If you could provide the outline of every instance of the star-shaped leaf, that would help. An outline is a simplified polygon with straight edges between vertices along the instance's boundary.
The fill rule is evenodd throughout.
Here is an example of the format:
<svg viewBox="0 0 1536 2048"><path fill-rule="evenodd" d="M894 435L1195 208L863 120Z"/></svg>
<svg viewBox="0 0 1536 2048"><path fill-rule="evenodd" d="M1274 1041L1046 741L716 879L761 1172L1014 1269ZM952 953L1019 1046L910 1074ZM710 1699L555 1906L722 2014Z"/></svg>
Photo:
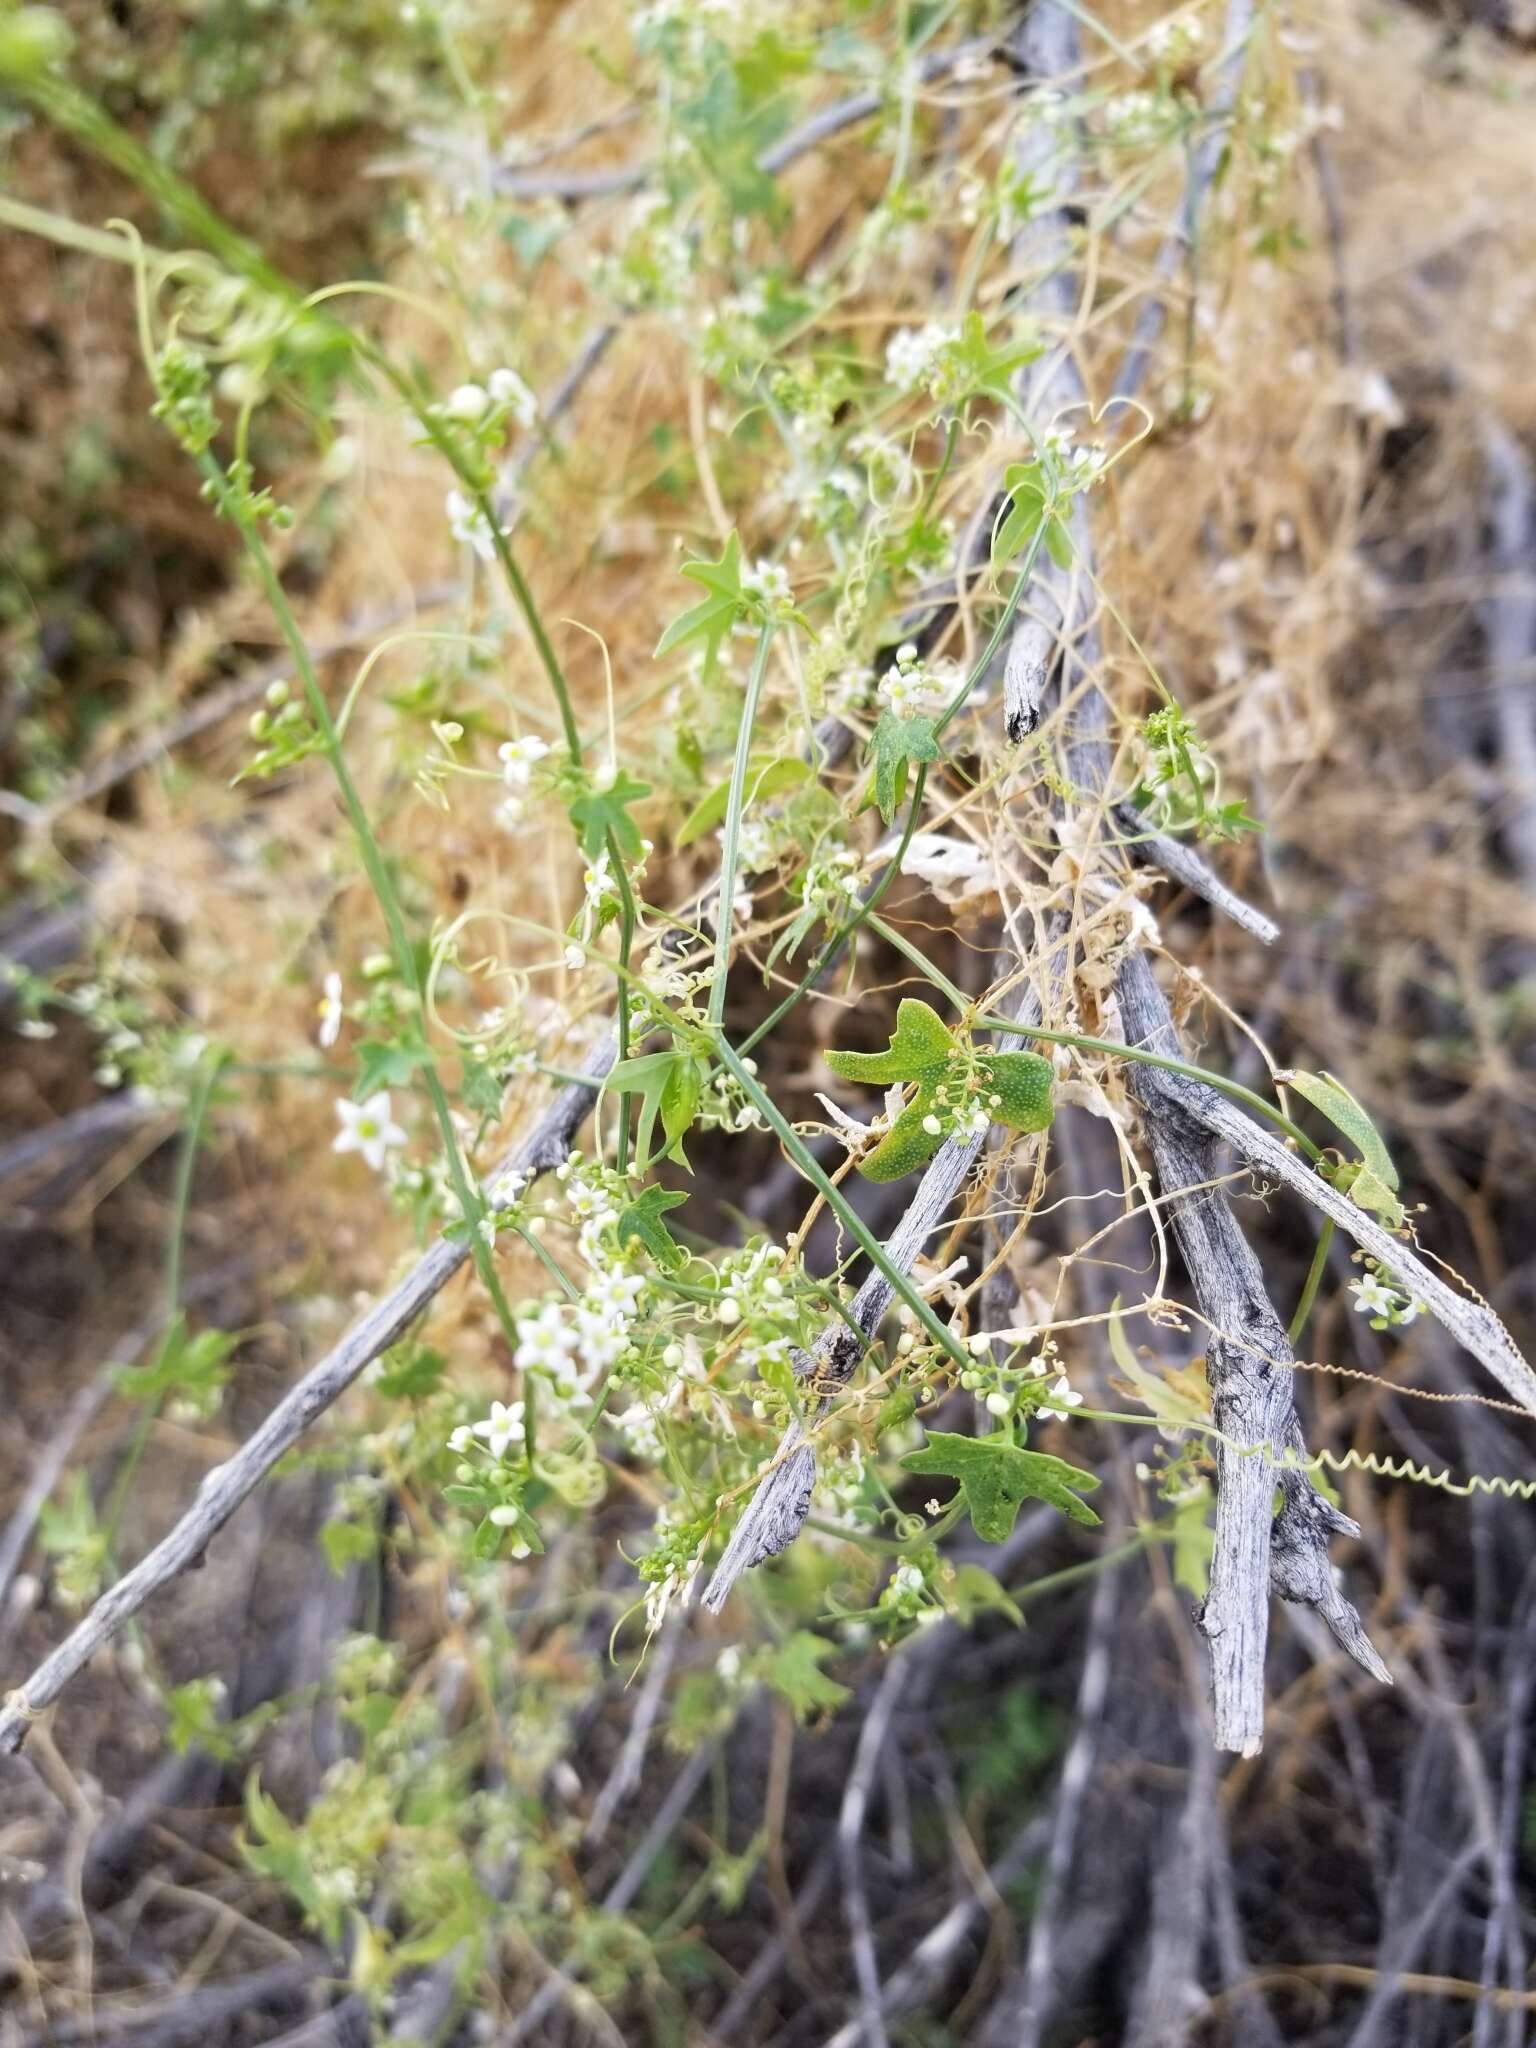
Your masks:
<svg viewBox="0 0 1536 2048"><path fill-rule="evenodd" d="M893 1181L923 1165L938 1149L947 1133L961 1127L965 1106L983 1109L989 1118L1019 1132L1046 1129L1053 1116L1051 1063L1037 1055L1023 1052L974 1052L957 1040L930 1005L910 997L899 1004L896 1029L886 1052L874 1054L831 1051L824 1056L831 1070L844 1078L882 1085L910 1084L916 1091L878 1146L859 1163L862 1175L873 1181Z"/></svg>
<svg viewBox="0 0 1536 2048"><path fill-rule="evenodd" d="M996 1434L981 1439L930 1430L926 1445L902 1458L903 1468L917 1474L953 1477L959 1482L970 1518L978 1535L988 1542L1003 1542L1012 1532L1020 1506L1027 1499L1039 1499L1081 1524L1096 1525L1100 1518L1077 1495L1098 1488L1098 1476L1050 1455L1026 1451Z"/></svg>
<svg viewBox="0 0 1536 2048"><path fill-rule="evenodd" d="M828 1677L819 1667L837 1648L833 1643L807 1630L796 1630L775 1651L764 1669L764 1677L789 1703L797 1719L804 1721L820 1709L835 1709L851 1696L849 1688Z"/></svg>
<svg viewBox="0 0 1536 2048"><path fill-rule="evenodd" d="M663 634L654 652L658 657L697 637L705 642L705 677L713 671L720 644L732 627L743 604L740 540L733 530L717 563L700 560L687 563L681 573L706 588L705 599L672 621Z"/></svg>
<svg viewBox="0 0 1536 2048"><path fill-rule="evenodd" d="M655 1183L642 1190L638 1197L620 1212L616 1228L618 1242L621 1249L633 1238L638 1240L660 1268L672 1268L681 1263L684 1255L663 1219L665 1213L682 1205L689 1199L684 1191L665 1189Z"/></svg>
<svg viewBox="0 0 1536 2048"><path fill-rule="evenodd" d="M1024 343L994 348L987 341L984 323L980 314L972 311L965 319L958 340L952 344L952 368L960 387L959 396L991 396L1007 404L1013 396L1013 383L1017 370L1042 355L1042 344L1032 337Z"/></svg>
<svg viewBox="0 0 1536 2048"><path fill-rule="evenodd" d="M590 789L575 799L570 806L569 814L579 833L581 845L589 860L597 860L610 833L621 855L628 861L639 861L643 852L641 835L628 810L629 805L649 794L652 786L633 781L625 770L619 769L609 787L603 790Z"/></svg>
<svg viewBox="0 0 1536 2048"><path fill-rule="evenodd" d="M932 762L938 759L940 750L934 720L921 716L901 717L886 709L875 727L869 743L875 764L874 787L875 800L885 823L890 824L905 793L908 761Z"/></svg>

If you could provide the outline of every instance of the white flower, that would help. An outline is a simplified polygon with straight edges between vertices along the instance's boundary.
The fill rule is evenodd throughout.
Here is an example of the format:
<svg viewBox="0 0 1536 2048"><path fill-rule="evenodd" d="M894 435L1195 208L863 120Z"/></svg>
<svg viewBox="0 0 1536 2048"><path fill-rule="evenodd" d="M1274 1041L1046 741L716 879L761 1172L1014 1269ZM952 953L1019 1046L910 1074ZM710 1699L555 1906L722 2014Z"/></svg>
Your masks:
<svg viewBox="0 0 1536 2048"><path fill-rule="evenodd" d="M920 328L899 330L888 340L886 354L886 375L888 381L902 391L915 391L929 383L943 353L958 337L958 330L931 321Z"/></svg>
<svg viewBox="0 0 1536 2048"><path fill-rule="evenodd" d="M539 1368L558 1377L565 1369L576 1344L576 1332L566 1319L560 1303L552 1302L545 1305L535 1317L521 1319L518 1324L519 1343L514 1355L514 1362L520 1369Z"/></svg>
<svg viewBox="0 0 1536 2048"><path fill-rule="evenodd" d="M494 1458L503 1459L511 1446L523 1444L525 1432L524 1425L525 1403L521 1401L509 1405L493 1400L489 1415L472 1425L473 1434L485 1441Z"/></svg>
<svg viewBox="0 0 1536 2048"><path fill-rule="evenodd" d="M609 850L605 848L593 863L584 870L585 907L590 910L596 908L606 896L617 894L616 884L611 874Z"/></svg>
<svg viewBox="0 0 1536 2048"><path fill-rule="evenodd" d="M450 418L465 424L472 424L483 416L489 403L486 391L478 384L466 383L452 391L444 404L443 410Z"/></svg>
<svg viewBox="0 0 1536 2048"><path fill-rule="evenodd" d="M1370 1316L1391 1317L1398 1301L1395 1291L1375 1276L1371 1275L1351 1282L1350 1286L1356 1297L1356 1311Z"/></svg>
<svg viewBox="0 0 1536 2048"><path fill-rule="evenodd" d="M494 814L494 820L501 829L508 832L516 831L522 820L524 808L522 800L515 796L509 796L498 805Z"/></svg>
<svg viewBox="0 0 1536 2048"><path fill-rule="evenodd" d="M342 1126L333 1143L333 1150L339 1153L358 1151L372 1171L385 1170L390 1152L407 1144L407 1134L393 1119L389 1091L380 1091L361 1104L345 1099L336 1101L336 1113Z"/></svg>
<svg viewBox="0 0 1536 2048"><path fill-rule="evenodd" d="M503 777L507 787L515 792L523 791L528 787L533 766L551 751L549 744L537 735L529 734L499 745L498 755L503 764Z"/></svg>
<svg viewBox="0 0 1536 2048"><path fill-rule="evenodd" d="M764 605L789 604L792 600L792 589L787 572L781 565L760 559L742 576L741 583L743 591L758 598Z"/></svg>
<svg viewBox="0 0 1536 2048"><path fill-rule="evenodd" d="M317 1035L317 1042L322 1049L329 1049L337 1043L343 1019L342 986L341 976L335 971L327 973L324 979L322 999L317 1007L320 1020Z"/></svg>
<svg viewBox="0 0 1536 2048"><path fill-rule="evenodd" d="M1072 1389L1064 1374L1057 1378L1048 1391L1046 1399L1048 1406L1071 1409L1081 1405L1083 1396Z"/></svg>
<svg viewBox="0 0 1536 2048"><path fill-rule="evenodd" d="M490 564L495 558L494 530L485 510L455 489L446 495L445 506L453 539L471 547L480 560Z"/></svg>
<svg viewBox="0 0 1536 2048"><path fill-rule="evenodd" d="M531 389L517 372L509 368L502 368L492 373L488 381L490 396L499 405L505 406L521 428L532 427L537 416L537 401Z"/></svg>
<svg viewBox="0 0 1536 2048"><path fill-rule="evenodd" d="M1000 1390L996 1390L986 1396L985 1405L989 1413L998 1418L1006 1418L1012 1411L1012 1401L1008 1394Z"/></svg>
<svg viewBox="0 0 1536 2048"><path fill-rule="evenodd" d="M893 1591L899 1596L921 1594L925 1587L925 1578L920 1568L911 1564L905 1564L897 1568L891 1583Z"/></svg>
<svg viewBox="0 0 1536 2048"><path fill-rule="evenodd" d="M575 973L586 965L585 951L580 944L572 942L566 945L563 956L565 967Z"/></svg>
<svg viewBox="0 0 1536 2048"><path fill-rule="evenodd" d="M449 1434L448 1447L457 1454L462 1455L472 1447L473 1432L468 1425L459 1425Z"/></svg>

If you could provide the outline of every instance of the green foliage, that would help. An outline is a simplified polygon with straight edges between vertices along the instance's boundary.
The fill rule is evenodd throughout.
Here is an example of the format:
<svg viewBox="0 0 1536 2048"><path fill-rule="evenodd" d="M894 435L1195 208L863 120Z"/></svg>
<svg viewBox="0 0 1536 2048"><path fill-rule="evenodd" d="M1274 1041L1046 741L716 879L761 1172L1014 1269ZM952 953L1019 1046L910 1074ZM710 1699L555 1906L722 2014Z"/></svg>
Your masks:
<svg viewBox="0 0 1536 2048"><path fill-rule="evenodd" d="M903 1469L919 1474L951 1477L958 1480L973 1527L985 1542L1001 1543L1011 1534L1023 1501L1039 1498L1072 1520L1095 1526L1100 1518L1077 1495L1098 1488L1098 1477L1050 1455L1025 1451L1000 1432L981 1439L929 1430L926 1445L902 1458Z"/></svg>
<svg viewBox="0 0 1536 2048"><path fill-rule="evenodd" d="M920 715L901 717L887 709L876 724L869 743L875 764L874 798L884 822L891 823L905 795L909 762L932 763L941 757L935 721Z"/></svg>
<svg viewBox="0 0 1536 2048"><path fill-rule="evenodd" d="M1359 1207L1379 1215L1389 1229L1402 1229L1407 1215L1398 1197L1399 1175L1385 1143L1365 1109L1336 1076L1292 1070L1275 1075L1278 1083L1293 1089L1322 1114L1358 1148L1360 1160L1343 1162L1333 1170L1332 1179Z"/></svg>
<svg viewBox="0 0 1536 2048"><path fill-rule="evenodd" d="M788 1701L797 1719L803 1722L822 1712L832 1712L852 1695L849 1688L829 1678L820 1667L834 1654L835 1646L822 1637L804 1629L795 1631L768 1657L762 1672L767 1683Z"/></svg>
<svg viewBox="0 0 1536 2048"><path fill-rule="evenodd" d="M639 861L643 852L640 830L630 814L631 805L651 794L651 785L634 780L622 767L605 788L587 788L570 803L569 812L587 859L596 861L610 839L624 861Z"/></svg>
<svg viewBox="0 0 1536 2048"><path fill-rule="evenodd" d="M845 1078L879 1084L910 1084L915 1092L878 1146L860 1161L860 1172L873 1181L895 1180L923 1165L948 1137L974 1129L978 1118L1024 1132L1044 1130L1053 1118L1051 1062L1029 1052L983 1052L958 1042L928 1004L909 997L900 1003L896 1028L887 1051L876 1055L832 1050L824 1056L831 1071Z"/></svg>
<svg viewBox="0 0 1536 2048"><path fill-rule="evenodd" d="M716 562L698 560L685 564L682 573L706 589L706 598L672 621L659 640L655 652L657 659L696 639L704 643L706 680L713 671L721 644L743 611L746 601L742 586L740 537L733 531Z"/></svg>

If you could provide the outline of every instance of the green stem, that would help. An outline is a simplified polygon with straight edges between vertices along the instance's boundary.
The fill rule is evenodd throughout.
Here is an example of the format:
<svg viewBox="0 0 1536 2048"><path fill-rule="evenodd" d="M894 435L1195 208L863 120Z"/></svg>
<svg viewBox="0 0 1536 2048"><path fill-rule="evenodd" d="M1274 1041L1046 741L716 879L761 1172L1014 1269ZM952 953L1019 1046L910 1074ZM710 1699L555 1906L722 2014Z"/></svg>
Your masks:
<svg viewBox="0 0 1536 2048"><path fill-rule="evenodd" d="M723 1018L731 946L736 873L739 861L740 831L753 730L766 672L767 659L773 631L772 624L765 624L760 634L741 715L724 824L720 884L716 916L714 975L708 1009L708 1023L718 1031Z"/></svg>
<svg viewBox="0 0 1536 2048"><path fill-rule="evenodd" d="M157 1366L165 1356L167 1347L180 1341L183 1322L180 1306L185 1236L197 1156L213 1093L224 1062L220 1054L201 1063L188 1102L188 1112L173 1190L171 1222L167 1240L164 1275L165 1329L153 1361ZM141 1402L139 1416L122 1466L116 1477L101 1518L108 1567L115 1573L114 1551L119 1526L135 1476L163 1405L159 1399Z"/></svg>
<svg viewBox="0 0 1536 2048"><path fill-rule="evenodd" d="M1331 1216L1323 1219L1316 1247L1298 1304L1287 1333L1288 1341L1294 1350L1310 1317L1325 1270L1335 1231L1335 1224Z"/></svg>
<svg viewBox="0 0 1536 2048"><path fill-rule="evenodd" d="M620 899L620 936L619 973L615 1016L617 1059L621 1063L628 1055L631 1033L628 986L632 949L637 921L637 914L633 891L615 834L610 830L607 835L610 868ZM616 1160L618 1172L625 1173L628 1169L631 1130L632 1098L628 1091L620 1091Z"/></svg>
<svg viewBox="0 0 1536 2048"><path fill-rule="evenodd" d="M806 1146L721 1032L712 1040L716 1052L802 1173L821 1194L848 1235L855 1241L932 1338L956 1364L967 1370L971 1362L968 1353L917 1290L906 1273L894 1264L886 1249L825 1173Z"/></svg>
<svg viewBox="0 0 1536 2048"><path fill-rule="evenodd" d="M418 1020L425 1026L425 991L404 913L384 855L352 776L325 696L302 635L253 516L235 496L215 459L205 451L197 460L209 484L215 504L227 509L237 528L291 654L359 848L364 869L385 920L400 977L415 1000ZM483 1196L464 1165L447 1095L425 1035L423 1081L438 1127L460 1212L469 1235L469 1249L509 1345L516 1346L516 1328L489 1251L480 1235L479 1224L485 1213Z"/></svg>
<svg viewBox="0 0 1536 2048"><path fill-rule="evenodd" d="M925 786L928 764L918 763L914 777L911 799L901 839L875 888L856 914L832 938L802 980L754 1030L742 1044L740 1051L745 1056L759 1043L820 979L845 944L874 913L899 875L919 817Z"/></svg>

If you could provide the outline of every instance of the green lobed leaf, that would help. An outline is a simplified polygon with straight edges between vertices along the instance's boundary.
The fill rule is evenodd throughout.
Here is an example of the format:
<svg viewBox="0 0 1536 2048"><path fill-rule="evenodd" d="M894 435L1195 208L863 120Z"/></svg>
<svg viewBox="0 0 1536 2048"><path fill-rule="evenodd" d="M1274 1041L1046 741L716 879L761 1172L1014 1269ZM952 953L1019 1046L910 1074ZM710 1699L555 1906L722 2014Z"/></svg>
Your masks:
<svg viewBox="0 0 1536 2048"><path fill-rule="evenodd" d="M632 1239L638 1240L659 1267L672 1268L680 1263L685 1255L662 1219L666 1213L685 1204L688 1195L678 1190L670 1190L653 1183L644 1189L637 1198L620 1212L616 1228L618 1241L621 1248Z"/></svg>
<svg viewBox="0 0 1536 2048"><path fill-rule="evenodd" d="M991 1119L1021 1133L1045 1130L1053 1120L1054 1070L1050 1061L1039 1055L1022 1051L978 1055L977 1064L990 1093L1001 1100L987 1103Z"/></svg>
<svg viewBox="0 0 1536 2048"><path fill-rule="evenodd" d="M594 861L600 856L610 833L622 857L629 861L639 861L643 852L641 834L629 812L628 806L651 793L651 786L635 781L621 768L609 788L602 790L588 789L570 804L569 813L588 859Z"/></svg>
<svg viewBox="0 0 1536 2048"><path fill-rule="evenodd" d="M763 1672L767 1682L788 1701L797 1719L804 1721L818 1711L835 1709L852 1696L849 1688L827 1677L820 1667L836 1650L835 1644L807 1630L796 1630L772 1653Z"/></svg>
<svg viewBox="0 0 1536 2048"><path fill-rule="evenodd" d="M1050 1455L1026 1451L997 1434L979 1438L929 1430L927 1444L902 1458L903 1469L919 1474L952 1477L959 1482L973 1526L985 1542L1003 1542L1012 1531L1022 1502L1038 1498L1080 1524L1097 1525L1100 1517L1076 1495L1099 1487L1099 1477Z"/></svg>
<svg viewBox="0 0 1536 2048"><path fill-rule="evenodd" d="M875 765L874 782L875 801L885 823L891 823L904 793L907 763L911 761L932 762L939 758L940 751L934 720L919 716L901 718L887 708L876 725L869 742Z"/></svg>

